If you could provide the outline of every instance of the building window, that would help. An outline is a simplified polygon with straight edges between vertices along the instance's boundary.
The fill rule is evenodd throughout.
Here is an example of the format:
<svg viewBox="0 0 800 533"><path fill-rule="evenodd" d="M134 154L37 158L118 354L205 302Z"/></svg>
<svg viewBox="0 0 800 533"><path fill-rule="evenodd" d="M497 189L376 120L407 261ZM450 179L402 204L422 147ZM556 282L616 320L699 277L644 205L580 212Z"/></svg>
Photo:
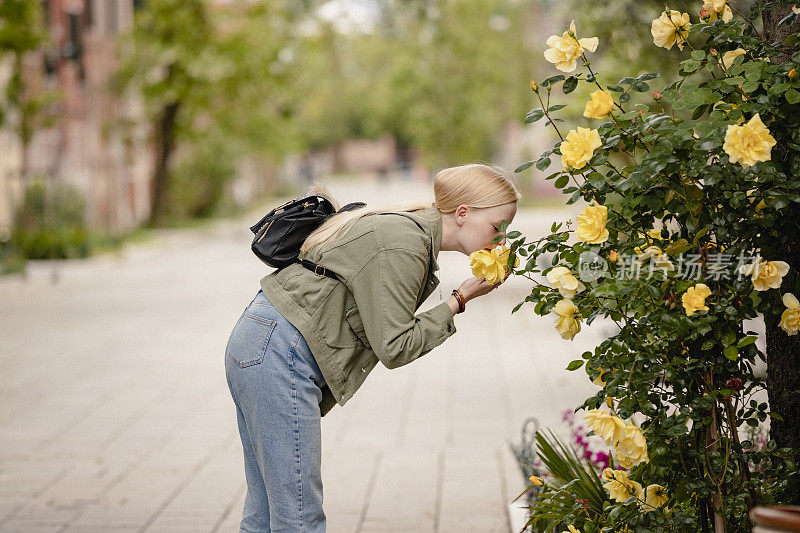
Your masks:
<svg viewBox="0 0 800 533"><path fill-rule="evenodd" d="M80 14L70 13L68 14L69 34L69 39L64 55L69 58L75 61L79 61L82 51L81 47L80 24Z"/></svg>

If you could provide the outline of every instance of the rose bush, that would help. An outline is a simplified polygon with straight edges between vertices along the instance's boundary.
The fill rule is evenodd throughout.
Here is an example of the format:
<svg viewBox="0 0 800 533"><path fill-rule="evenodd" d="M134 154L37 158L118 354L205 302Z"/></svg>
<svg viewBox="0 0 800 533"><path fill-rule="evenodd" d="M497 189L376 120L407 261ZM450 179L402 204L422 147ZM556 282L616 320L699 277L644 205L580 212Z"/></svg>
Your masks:
<svg viewBox="0 0 800 533"><path fill-rule="evenodd" d="M546 530L575 526L582 531L749 531L748 510L755 505L780 502L785 488L798 482L795 452L769 441L762 448L744 438L744 429L782 420L781 413L768 408L765 379L753 369L765 356L755 343L758 334L745 330L744 321L761 317L788 338L800 327L800 304L792 293L798 290L797 267L775 257L788 238L785 223L800 203L800 33L791 33L778 43L764 38L754 24L763 10L788 2L754 3L749 12L732 9L725 0L698 2L698 13L667 10L652 21L653 45L685 53L679 78L656 91L649 85L659 77L656 72L606 85L592 69L587 52L597 51L599 43L591 38L578 38L574 22L562 36L550 36L544 58L562 72L573 73L579 62L586 71L568 75L558 74L530 85L541 106L527 113L526 123L545 119L561 140L535 160L519 166L517 173L535 165L541 171L560 155L561 169L547 176L574 203L582 199L590 204L571 222L552 223L551 233L530 242L527 237L511 231L508 267L534 283L531 293L513 311L532 303L535 314L555 316L557 331L565 340L579 335L583 321L587 326L600 316L617 324L619 332L585 353L566 368L581 369L602 388L579 407L587 410L586 420L614 451L614 466L603 473L604 499L565 505L562 497L556 513L548 511L546 496L533 508L531 523ZM552 103L555 87L569 95L580 82L596 86L584 114L591 122L564 133L557 114L565 104ZM541 255L549 258L550 268L539 268ZM515 270L513 264L519 256L527 263ZM796 24L794 13L784 19L783 24ZM544 494L563 495L566 488Z"/></svg>

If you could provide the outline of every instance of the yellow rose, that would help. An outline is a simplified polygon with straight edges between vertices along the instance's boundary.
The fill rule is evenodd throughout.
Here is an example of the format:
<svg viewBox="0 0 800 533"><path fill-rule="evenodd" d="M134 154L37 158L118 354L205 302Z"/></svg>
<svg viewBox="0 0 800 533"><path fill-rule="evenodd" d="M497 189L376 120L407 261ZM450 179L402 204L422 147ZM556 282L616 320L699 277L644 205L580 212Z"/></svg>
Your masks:
<svg viewBox="0 0 800 533"><path fill-rule="evenodd" d="M630 423L625 426L625 432L624 436L618 443L616 449L617 453L617 457L623 467L630 468L644 462L649 462L648 452L646 440L640 428ZM623 457L625 461L623 465Z"/></svg>
<svg viewBox="0 0 800 533"><path fill-rule="evenodd" d="M658 508L664 505L668 500L668 496L665 488L656 484L651 484L646 487L645 492L645 504L651 508Z"/></svg>
<svg viewBox="0 0 800 533"><path fill-rule="evenodd" d="M562 155L562 166L564 170L583 168L591 158L595 149L602 145L598 131L594 129L579 127L575 130L570 130L567 135L565 140L561 143L560 148Z"/></svg>
<svg viewBox="0 0 800 533"><path fill-rule="evenodd" d="M772 288L780 288L783 276L787 274L790 268L788 263L781 261L763 261L758 257L754 263L747 264L739 266L739 272L744 275L750 276L755 290L762 291Z"/></svg>
<svg viewBox="0 0 800 533"><path fill-rule="evenodd" d="M800 14L800 5L794 5L791 9L794 14Z"/></svg>
<svg viewBox="0 0 800 533"><path fill-rule="evenodd" d="M599 244L607 241L609 237L609 233L606 227L607 217L607 207L593 203L583 209L577 218L576 237L580 240L592 244Z"/></svg>
<svg viewBox="0 0 800 533"><path fill-rule="evenodd" d="M782 300L787 309L783 311L779 325L790 336L797 334L800 329L800 303L796 297L791 293L784 293Z"/></svg>
<svg viewBox="0 0 800 533"><path fill-rule="evenodd" d="M651 32L656 46L663 47L669 50L676 44L681 51L688 35L688 30L691 25L688 13L681 14L679 11L672 10L668 13L664 11L659 18L652 21Z"/></svg>
<svg viewBox="0 0 800 533"><path fill-rule="evenodd" d="M568 268L559 266L549 271L546 276L552 287L559 290L560 294L565 298L572 299L576 292L582 292L586 287L574 276Z"/></svg>
<svg viewBox="0 0 800 533"><path fill-rule="evenodd" d="M686 292L682 295L682 303L688 317L692 315L697 311L706 310L710 310L705 304L705 298L712 294L710 290L704 283L699 283L692 287L688 288Z"/></svg>
<svg viewBox="0 0 800 533"><path fill-rule="evenodd" d="M507 266L510 248L497 246L491 250L479 250L469 255L470 264L473 274L477 277L484 277L489 284L496 284L504 280L508 271ZM516 258L515 266L519 265L519 258Z"/></svg>
<svg viewBox="0 0 800 533"><path fill-rule="evenodd" d="M706 9L709 15L708 21L712 22L721 16L722 20L726 23L731 21L733 16L732 10L725 0L713 0L704 2L704 3L701 9Z"/></svg>
<svg viewBox="0 0 800 533"><path fill-rule="evenodd" d="M570 299L561 299L552 310L557 314L556 325L556 329L564 340L572 340L577 333L581 331L581 324L582 318L577 307Z"/></svg>
<svg viewBox="0 0 800 533"><path fill-rule="evenodd" d="M589 102L587 102L583 116L589 118L594 118L601 119L609 114L613 107L613 100L609 91L598 90L591 93Z"/></svg>
<svg viewBox="0 0 800 533"><path fill-rule="evenodd" d="M585 413L584 420L589 427L609 445L613 445L623 438L625 438L626 432L626 425L624 421L618 417L610 414L600 409L593 409Z"/></svg>
<svg viewBox="0 0 800 533"><path fill-rule="evenodd" d="M529 477L529 479L533 485L537 486L541 486L543 485L543 481L540 477L534 476L533 475Z"/></svg>
<svg viewBox="0 0 800 533"><path fill-rule="evenodd" d="M615 446L615 453L617 461L621 467L628 469L631 469L635 464L633 460L624 456L624 455L619 452L618 446Z"/></svg>
<svg viewBox="0 0 800 533"><path fill-rule="evenodd" d="M641 263L647 261L651 258L653 258L656 267L668 270L674 270L674 266L669 259L667 254L662 251L660 247L653 245L643 250L639 247L634 250L639 254L637 258Z"/></svg>
<svg viewBox="0 0 800 533"><path fill-rule="evenodd" d="M556 68L564 72L570 72L575 71L577 60L585 50L592 52L596 50L599 41L596 37L590 38L584 38L576 40L576 31L574 21L570 23L570 29L560 37L553 35L548 38L546 42L549 48L544 52L544 56L547 61L555 64Z"/></svg>
<svg viewBox="0 0 800 533"><path fill-rule="evenodd" d="M723 150L729 155L731 163L739 163L746 167L752 166L761 161L767 161L771 159L771 148L776 145L776 140L771 136L769 131L761 120L758 112L744 125L728 125L724 143Z"/></svg>
<svg viewBox="0 0 800 533"><path fill-rule="evenodd" d="M745 54L747 51L742 48L738 48L735 50L729 51L723 54L722 59L723 64L726 69L730 68L733 64L735 58Z"/></svg>
<svg viewBox="0 0 800 533"><path fill-rule="evenodd" d="M629 479L627 473L623 471L618 470L616 471L611 471L611 479L602 486L608 491L611 498L620 503L625 501L633 495L639 500L644 500L644 492L641 486L638 482ZM608 480L606 470L602 476Z"/></svg>

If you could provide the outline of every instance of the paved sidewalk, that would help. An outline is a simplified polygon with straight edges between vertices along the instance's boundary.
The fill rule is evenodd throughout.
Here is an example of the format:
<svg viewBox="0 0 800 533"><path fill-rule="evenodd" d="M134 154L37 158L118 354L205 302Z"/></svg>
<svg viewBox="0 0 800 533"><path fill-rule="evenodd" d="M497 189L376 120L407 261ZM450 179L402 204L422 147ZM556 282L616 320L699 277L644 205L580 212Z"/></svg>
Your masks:
<svg viewBox="0 0 800 533"><path fill-rule="evenodd" d="M153 241L127 246L122 253L66 263L32 265L28 278L0 278L0 532L192 532L237 531L245 488L241 455L232 403L224 380L223 355L228 334L267 270L249 251L249 219L218 222L207 228L165 232ZM551 318L534 317L529 306L511 316L511 308L529 292L528 280L513 279L489 296L470 302L467 313L456 317L457 334L422 359L392 372L379 365L356 396L343 408L337 407L323 419L323 479L329 532L510 531L507 505L525 487L506 443L518 440L520 427L528 416L537 416L544 426L561 428L560 413L594 392L583 372L567 373L563 367L607 333L598 322L570 342L559 339ZM375 184L331 184L340 201L382 201L429 197L430 186L396 182L382 188ZM466 257L444 251L439 255L442 298L470 274ZM568 218L568 211L520 211L513 227L533 236L546 232L552 221ZM422 309L439 304L440 293L436 291Z"/></svg>

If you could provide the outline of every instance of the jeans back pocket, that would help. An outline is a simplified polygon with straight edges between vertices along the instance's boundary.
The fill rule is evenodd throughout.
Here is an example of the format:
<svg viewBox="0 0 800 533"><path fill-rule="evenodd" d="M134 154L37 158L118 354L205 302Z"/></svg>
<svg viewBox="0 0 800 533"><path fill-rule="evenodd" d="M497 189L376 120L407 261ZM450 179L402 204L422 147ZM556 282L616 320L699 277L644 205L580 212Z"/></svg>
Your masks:
<svg viewBox="0 0 800 533"><path fill-rule="evenodd" d="M264 359L271 336L278 322L255 314L248 308L242 315L235 325L228 342L225 355L241 368L247 367L261 363Z"/></svg>

